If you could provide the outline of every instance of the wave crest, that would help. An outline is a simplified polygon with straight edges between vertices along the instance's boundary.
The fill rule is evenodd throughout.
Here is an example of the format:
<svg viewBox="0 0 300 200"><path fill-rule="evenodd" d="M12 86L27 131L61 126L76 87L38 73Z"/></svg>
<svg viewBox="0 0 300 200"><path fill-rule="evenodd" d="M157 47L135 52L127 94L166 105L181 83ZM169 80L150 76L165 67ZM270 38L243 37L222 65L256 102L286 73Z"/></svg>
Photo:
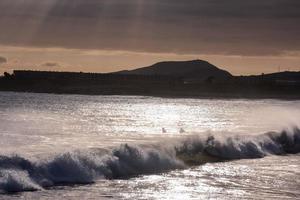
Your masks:
<svg viewBox="0 0 300 200"><path fill-rule="evenodd" d="M92 149L84 151L76 151L59 154L46 160L40 160L35 162L17 155L11 156L0 156L0 191L5 193L9 192L28 191L37 190L59 184L81 184L92 183L99 179L111 179L126 178L138 175L159 173L170 170L186 168L189 165L203 164L209 162L214 162L237 159L256 158L260 158L269 155L280 155L300 152L300 130L296 128L292 131L284 131L280 133L273 132L255 136L243 137L239 136L229 137L223 137L211 135L207 136L195 136L180 140L173 144L168 145L162 144L144 146L142 145L132 145L124 144L112 150L104 149Z"/></svg>

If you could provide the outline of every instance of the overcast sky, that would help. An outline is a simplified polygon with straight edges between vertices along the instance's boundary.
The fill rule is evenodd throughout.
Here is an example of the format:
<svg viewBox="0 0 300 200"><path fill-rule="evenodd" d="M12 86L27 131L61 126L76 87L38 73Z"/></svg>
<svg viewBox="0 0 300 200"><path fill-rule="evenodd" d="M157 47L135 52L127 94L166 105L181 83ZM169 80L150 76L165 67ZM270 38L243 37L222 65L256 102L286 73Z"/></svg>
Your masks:
<svg viewBox="0 0 300 200"><path fill-rule="evenodd" d="M111 71L133 67L145 66L154 62L167 59L179 60L186 59L208 59L213 63L236 74L244 74L274 71L280 66L287 69L300 71L300 0L253 0L249 1L237 0L190 0L186 1L182 0L0 0L0 56L9 60L1 65L3 69L28 67L46 69L59 66L61 70L90 71ZM54 65L45 65L50 63Z"/></svg>

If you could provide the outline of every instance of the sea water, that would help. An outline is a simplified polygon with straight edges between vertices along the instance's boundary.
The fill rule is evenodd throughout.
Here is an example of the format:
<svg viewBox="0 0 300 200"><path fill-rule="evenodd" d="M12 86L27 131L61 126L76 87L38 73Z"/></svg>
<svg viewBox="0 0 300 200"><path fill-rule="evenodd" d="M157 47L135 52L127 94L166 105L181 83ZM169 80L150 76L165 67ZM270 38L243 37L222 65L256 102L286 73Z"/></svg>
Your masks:
<svg viewBox="0 0 300 200"><path fill-rule="evenodd" d="M0 92L0 199L300 199L300 133L299 129L300 109L300 101L284 100L211 99L165 98L138 96L96 96L43 94Z"/></svg>

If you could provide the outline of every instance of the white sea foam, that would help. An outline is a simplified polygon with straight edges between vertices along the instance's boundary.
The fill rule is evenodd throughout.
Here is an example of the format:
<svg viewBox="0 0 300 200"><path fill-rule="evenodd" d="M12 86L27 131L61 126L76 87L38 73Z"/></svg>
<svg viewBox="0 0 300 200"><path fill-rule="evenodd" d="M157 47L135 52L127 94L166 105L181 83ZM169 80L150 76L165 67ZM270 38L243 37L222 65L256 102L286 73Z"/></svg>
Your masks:
<svg viewBox="0 0 300 200"><path fill-rule="evenodd" d="M231 137L223 137L211 135L204 137L196 136L178 140L174 143L167 145L163 144L149 145L131 145L125 144L113 149L91 149L84 151L75 151L58 154L54 157L44 160L33 161L17 155L11 156L0 156L0 190L5 193L12 192L37 190L59 184L63 184L92 183L100 179L112 179L129 178L136 175L153 174L175 169L181 169L188 166L187 160L200 159L200 163L230 160L236 159L259 158L269 155L280 155L300 152L300 130L294 127L293 131L272 132L255 136L243 137L239 136Z"/></svg>

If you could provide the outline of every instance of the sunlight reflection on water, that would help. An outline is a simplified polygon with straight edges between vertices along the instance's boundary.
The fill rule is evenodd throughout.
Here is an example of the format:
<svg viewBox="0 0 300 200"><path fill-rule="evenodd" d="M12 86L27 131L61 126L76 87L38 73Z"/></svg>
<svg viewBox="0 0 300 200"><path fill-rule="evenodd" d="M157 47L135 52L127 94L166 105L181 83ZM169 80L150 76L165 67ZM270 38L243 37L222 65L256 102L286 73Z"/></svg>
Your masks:
<svg viewBox="0 0 300 200"><path fill-rule="evenodd" d="M292 124L297 124L300 117L300 101L260 100L218 100L196 99L168 99L149 97L101 96L59 95L20 93L6 93L0 92L0 136L1 154L18 153L33 156L55 152L69 151L73 149L86 149L113 146L126 143L161 143L168 145L174 138L192 135L200 135L210 131L215 134L228 135L238 134L248 136L281 129ZM71 199L169 199L270 199L274 198L283 199L300 198L299 188L300 162L299 155L281 157L271 156L263 159L247 160L206 164L201 166L154 175L144 175L125 180L100 180L92 185L81 185L73 187L65 186L57 186L48 190L18 194L8 197L12 199L54 199L58 198ZM7 196L0 195L0 199L7 199ZM161 133L164 127L167 133Z"/></svg>

